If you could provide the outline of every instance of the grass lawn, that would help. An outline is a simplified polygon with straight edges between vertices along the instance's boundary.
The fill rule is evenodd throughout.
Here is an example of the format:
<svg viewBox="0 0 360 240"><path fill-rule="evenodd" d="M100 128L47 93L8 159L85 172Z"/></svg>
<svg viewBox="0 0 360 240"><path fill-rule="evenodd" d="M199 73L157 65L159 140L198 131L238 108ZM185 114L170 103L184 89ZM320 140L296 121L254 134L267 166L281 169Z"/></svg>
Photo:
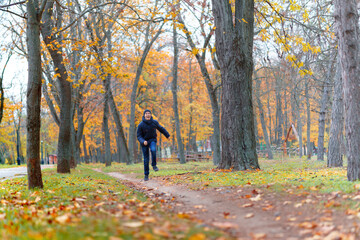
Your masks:
<svg viewBox="0 0 360 240"><path fill-rule="evenodd" d="M44 189L32 191L27 190L27 180L23 178L10 179L0 183L0 239L6 240L29 239L88 239L108 239L112 240L127 239L214 239L223 236L227 237L224 233L215 231L181 215L174 215L167 212L163 205L153 202L140 193L126 187L115 179L104 174L97 173L85 167L79 166L69 174L57 174L53 168L43 172Z"/></svg>

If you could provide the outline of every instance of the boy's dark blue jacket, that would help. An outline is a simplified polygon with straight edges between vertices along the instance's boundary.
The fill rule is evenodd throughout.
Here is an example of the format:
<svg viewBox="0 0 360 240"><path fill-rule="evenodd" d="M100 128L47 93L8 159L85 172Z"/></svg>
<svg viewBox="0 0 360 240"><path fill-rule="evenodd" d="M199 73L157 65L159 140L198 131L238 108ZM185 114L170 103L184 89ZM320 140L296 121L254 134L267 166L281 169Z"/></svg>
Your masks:
<svg viewBox="0 0 360 240"><path fill-rule="evenodd" d="M138 125L137 132L137 136L138 140L141 144L142 146L144 143L144 141L157 141L157 136L156 129L160 131L167 139L168 137L169 139L170 135L165 128L160 125L158 121L154 120L151 116L151 119L147 121L143 115L142 122Z"/></svg>

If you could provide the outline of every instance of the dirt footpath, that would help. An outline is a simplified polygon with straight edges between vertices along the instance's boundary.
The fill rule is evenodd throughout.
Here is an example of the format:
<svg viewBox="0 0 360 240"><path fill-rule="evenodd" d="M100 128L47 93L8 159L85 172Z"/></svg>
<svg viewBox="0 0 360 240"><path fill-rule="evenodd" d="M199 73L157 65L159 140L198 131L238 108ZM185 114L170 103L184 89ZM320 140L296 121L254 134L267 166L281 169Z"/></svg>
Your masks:
<svg viewBox="0 0 360 240"><path fill-rule="evenodd" d="M160 201L173 211L181 216L197 218L206 225L212 226L226 231L236 238L241 239L285 239L289 240L306 239L323 239L327 240L344 239L354 240L360 239L359 230L359 217L349 214L345 214L345 209L335 211L332 207L342 196L333 195L312 195L308 193L300 195L292 194L291 192L277 193L249 186L243 187L234 187L210 188L198 191L192 190L181 184L171 184L164 178L153 178L146 182L135 177L114 172L107 174L122 181L125 185L142 192L156 201ZM332 204L326 205L326 201Z"/></svg>

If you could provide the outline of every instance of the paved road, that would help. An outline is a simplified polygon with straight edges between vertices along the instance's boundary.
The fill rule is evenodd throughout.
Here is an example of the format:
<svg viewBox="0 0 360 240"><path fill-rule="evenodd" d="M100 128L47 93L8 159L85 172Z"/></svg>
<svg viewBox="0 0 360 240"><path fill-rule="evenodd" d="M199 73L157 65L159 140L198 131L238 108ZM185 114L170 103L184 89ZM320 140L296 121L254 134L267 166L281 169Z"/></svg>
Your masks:
<svg viewBox="0 0 360 240"><path fill-rule="evenodd" d="M27 175L27 168L25 167L13 167L15 168L10 168L0 169L0 181L11 178L24 176ZM43 169L47 168L51 168L55 166L53 165L42 165L41 168Z"/></svg>

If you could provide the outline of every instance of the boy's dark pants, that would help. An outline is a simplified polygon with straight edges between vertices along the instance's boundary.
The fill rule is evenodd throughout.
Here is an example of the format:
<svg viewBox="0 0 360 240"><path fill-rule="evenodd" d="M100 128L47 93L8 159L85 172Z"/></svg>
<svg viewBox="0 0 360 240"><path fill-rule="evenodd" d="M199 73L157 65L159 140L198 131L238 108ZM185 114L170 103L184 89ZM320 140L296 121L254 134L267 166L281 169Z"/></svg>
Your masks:
<svg viewBox="0 0 360 240"><path fill-rule="evenodd" d="M151 151L152 165L151 163L152 167L155 167L156 165L156 142L154 141L148 141L148 145L147 146L143 146L142 144L142 148L144 160L144 175L147 176L149 175L149 150Z"/></svg>

